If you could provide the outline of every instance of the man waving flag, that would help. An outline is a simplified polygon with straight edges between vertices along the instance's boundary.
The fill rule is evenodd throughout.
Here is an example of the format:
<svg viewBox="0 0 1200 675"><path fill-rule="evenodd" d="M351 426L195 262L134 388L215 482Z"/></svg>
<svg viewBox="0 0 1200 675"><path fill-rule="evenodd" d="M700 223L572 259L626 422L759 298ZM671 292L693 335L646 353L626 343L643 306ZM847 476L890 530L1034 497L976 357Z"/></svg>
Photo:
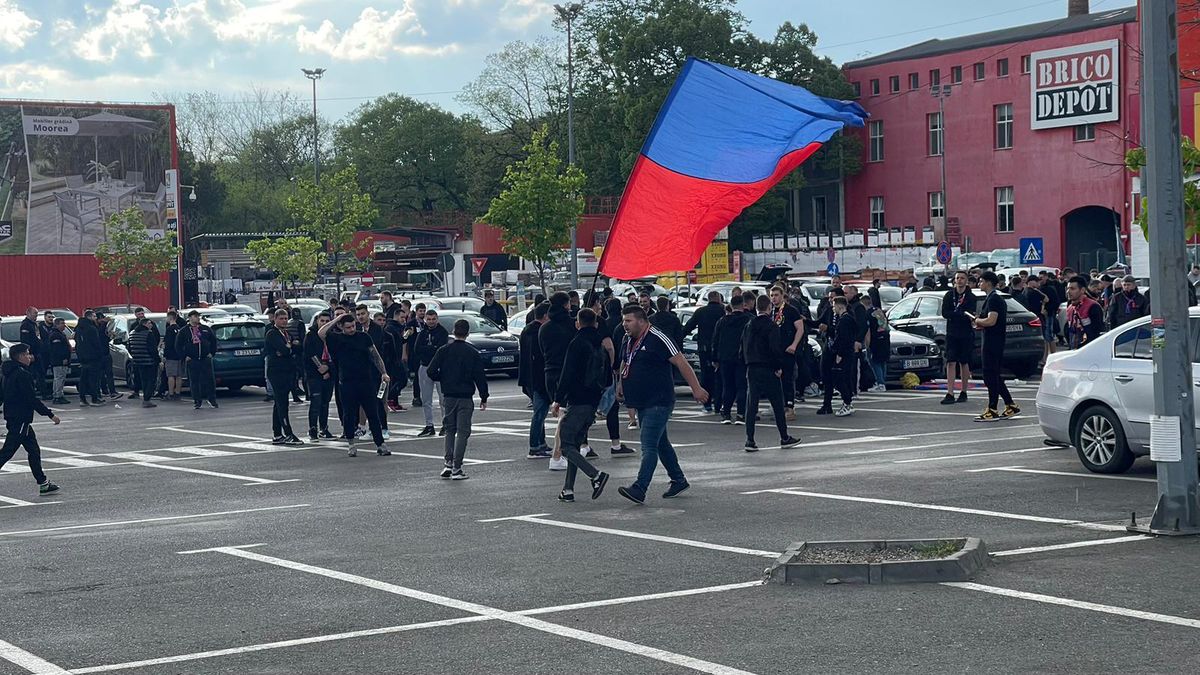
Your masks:
<svg viewBox="0 0 1200 675"><path fill-rule="evenodd" d="M693 268L716 234L846 125L862 127L867 113L857 103L821 98L804 89L722 65L689 57L660 112L630 175L600 263L600 273L617 279L628 279Z"/></svg>

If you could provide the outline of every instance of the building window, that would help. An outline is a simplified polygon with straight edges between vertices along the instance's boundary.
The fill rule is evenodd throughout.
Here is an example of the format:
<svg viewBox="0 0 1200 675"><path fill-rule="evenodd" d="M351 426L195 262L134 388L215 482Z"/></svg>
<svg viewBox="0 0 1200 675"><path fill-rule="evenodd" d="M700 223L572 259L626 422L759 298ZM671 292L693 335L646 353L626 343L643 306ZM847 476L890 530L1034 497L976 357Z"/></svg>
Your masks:
<svg viewBox="0 0 1200 675"><path fill-rule="evenodd" d="M909 73L909 89L914 90L919 88L919 73Z"/></svg>
<svg viewBox="0 0 1200 675"><path fill-rule="evenodd" d="M869 147L869 161L874 162L880 162L884 160L884 132L882 120L868 121Z"/></svg>
<svg viewBox="0 0 1200 675"><path fill-rule="evenodd" d="M937 219L944 218L945 212L943 192L928 192L929 210L930 223Z"/></svg>
<svg viewBox="0 0 1200 675"><path fill-rule="evenodd" d="M996 128L995 141L995 149L1011 149L1013 146L1013 107L1011 103L1007 103L998 105L994 107L994 115Z"/></svg>
<svg viewBox="0 0 1200 675"><path fill-rule="evenodd" d="M937 156L942 154L943 150L943 129L941 113L932 113L927 115L928 139L928 154L931 156Z"/></svg>
<svg viewBox="0 0 1200 675"><path fill-rule="evenodd" d="M901 86L900 76L895 75L889 77L889 87L890 93L894 94L900 92Z"/></svg>
<svg viewBox="0 0 1200 675"><path fill-rule="evenodd" d="M1009 73L1009 63L1007 58L1003 59L998 59L996 64L997 76L1000 77L1007 77Z"/></svg>
<svg viewBox="0 0 1200 675"><path fill-rule="evenodd" d="M1005 187L999 187L995 189L996 201L996 220L997 232L1014 232L1014 200L1013 187L1007 186Z"/></svg>
<svg viewBox="0 0 1200 675"><path fill-rule="evenodd" d="M813 196L812 201L813 231L824 232L828 231L828 227L826 203L826 196Z"/></svg>
<svg viewBox="0 0 1200 675"><path fill-rule="evenodd" d="M870 96L878 96L880 93L880 83L878 79L871 79L870 82Z"/></svg>
<svg viewBox="0 0 1200 675"><path fill-rule="evenodd" d="M940 69L932 69L929 74L930 76L930 85L931 87L940 85Z"/></svg>
<svg viewBox="0 0 1200 675"><path fill-rule="evenodd" d="M1074 127L1074 139L1076 142L1091 141L1095 140L1095 129L1094 124L1089 123L1080 125Z"/></svg>
<svg viewBox="0 0 1200 675"><path fill-rule="evenodd" d="M953 66L951 69L951 84L958 84L962 82L962 74L963 76L962 66Z"/></svg>
<svg viewBox="0 0 1200 675"><path fill-rule="evenodd" d="M870 210L870 224L871 228L879 230L885 228L884 205L884 197L880 196L873 196L869 198Z"/></svg>
<svg viewBox="0 0 1200 675"><path fill-rule="evenodd" d="M1031 67L1031 55L1025 55L1021 57L1021 74L1029 74Z"/></svg>
<svg viewBox="0 0 1200 675"><path fill-rule="evenodd" d="M985 63L975 63L973 67L974 73L974 80L979 81L983 80L985 76Z"/></svg>
<svg viewBox="0 0 1200 675"><path fill-rule="evenodd" d="M855 98L859 98L861 95L861 84L858 82L852 82L853 96Z"/></svg>

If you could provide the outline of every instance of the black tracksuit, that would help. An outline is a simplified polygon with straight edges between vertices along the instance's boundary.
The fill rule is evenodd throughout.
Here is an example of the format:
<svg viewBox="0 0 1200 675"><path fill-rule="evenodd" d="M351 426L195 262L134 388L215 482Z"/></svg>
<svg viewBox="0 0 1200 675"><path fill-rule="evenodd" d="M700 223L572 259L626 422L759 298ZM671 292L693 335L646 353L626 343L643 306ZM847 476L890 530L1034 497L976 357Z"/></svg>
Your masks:
<svg viewBox="0 0 1200 675"><path fill-rule="evenodd" d="M555 396L555 392L563 366L567 349L576 332L574 322L566 308L551 307L547 315L549 320L538 329L538 341L544 357L546 388L552 400Z"/></svg>
<svg viewBox="0 0 1200 675"><path fill-rule="evenodd" d="M78 388L81 404L86 398L91 397L93 401L98 401L100 394L100 370L103 356L100 331L95 322L84 317L79 319L75 331L76 351L81 367L80 382Z"/></svg>
<svg viewBox="0 0 1200 675"><path fill-rule="evenodd" d="M3 388L4 407L3 411L7 431L3 445L0 449L0 467L12 459L18 448L23 447L27 453L30 470L39 485L45 483L47 479L41 465L40 450L36 436L31 424L35 412L46 417L53 417L53 412L40 401L36 392L33 374L30 369L13 360L4 363L0 371L0 384Z"/></svg>
<svg viewBox="0 0 1200 675"><path fill-rule="evenodd" d="M267 377L270 381L273 404L272 425L273 437L277 438L294 436L288 412L291 390L296 380L295 356L291 343L292 337L286 328L282 330L275 326L269 326L266 331L265 339L266 349L266 369Z"/></svg>
<svg viewBox="0 0 1200 675"><path fill-rule="evenodd" d="M328 432L329 407L334 388L334 375L331 358L324 341L318 335L316 330L312 330L305 336L303 352L303 370L309 397L308 424L310 435L319 431ZM318 363L327 367L325 373L319 372Z"/></svg>
<svg viewBox="0 0 1200 675"><path fill-rule="evenodd" d="M598 472L580 453L580 449L587 439L588 431L595 419L596 410L607 382L603 375L599 381L589 381L589 367L594 358L603 358L606 362L602 372L611 373L611 364L607 364L607 353L603 352L602 342L605 336L595 327L588 326L579 330L568 346L556 391L555 402L568 407L560 425L561 453L568 462L564 486L565 491L573 490L577 473L580 469L590 478L594 478Z"/></svg>
<svg viewBox="0 0 1200 675"><path fill-rule="evenodd" d="M854 345L859 339L860 331L852 315L848 312L840 314L831 311L828 321L827 345L822 358L822 372L824 383L824 395L823 408L830 408L835 388L839 390L844 404L850 405L857 384L855 362L857 357ZM840 355L841 361L836 361Z"/></svg>
<svg viewBox="0 0 1200 675"><path fill-rule="evenodd" d="M710 405L717 407L723 398L720 386L720 379L713 367L716 360L712 350L713 336L718 322L726 316L724 303L709 301L706 305L698 309L683 327L684 338L696 330L696 342L700 368L701 384L711 395Z"/></svg>
<svg viewBox="0 0 1200 675"><path fill-rule="evenodd" d="M730 415L736 401L736 415L743 415L745 410L746 385L745 362L742 353L742 333L752 317L739 309L727 316L723 316L714 327L712 341L712 355L719 367L717 372L721 385L722 396L718 406L721 413L726 416Z"/></svg>
<svg viewBox="0 0 1200 675"><path fill-rule="evenodd" d="M26 318L21 323L19 329L20 342L29 345L35 357L34 363L29 367L35 381L36 387L40 392L44 393L46 389L45 375L46 371L45 361L45 340L40 326L37 321Z"/></svg>
<svg viewBox="0 0 1200 675"><path fill-rule="evenodd" d="M783 384L776 372L783 369L790 356L786 353L779 326L770 315L756 315L744 328L742 338L742 352L746 365L747 381L746 433L748 443L754 443L755 416L760 398L766 398L772 409L781 440L788 437L785 414Z"/></svg>

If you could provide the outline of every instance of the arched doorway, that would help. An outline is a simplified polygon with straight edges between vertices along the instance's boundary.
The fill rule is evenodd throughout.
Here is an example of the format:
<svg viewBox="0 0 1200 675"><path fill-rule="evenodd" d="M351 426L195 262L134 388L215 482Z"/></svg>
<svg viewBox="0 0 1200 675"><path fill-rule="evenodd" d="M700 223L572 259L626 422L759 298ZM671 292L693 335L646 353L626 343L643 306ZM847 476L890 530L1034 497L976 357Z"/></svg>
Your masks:
<svg viewBox="0 0 1200 675"><path fill-rule="evenodd" d="M1118 261L1119 242L1118 238L1119 214L1109 208L1098 206L1086 206L1067 213L1062 219L1065 243L1063 261L1065 266L1071 267L1080 272L1086 272L1093 268L1102 270Z"/></svg>

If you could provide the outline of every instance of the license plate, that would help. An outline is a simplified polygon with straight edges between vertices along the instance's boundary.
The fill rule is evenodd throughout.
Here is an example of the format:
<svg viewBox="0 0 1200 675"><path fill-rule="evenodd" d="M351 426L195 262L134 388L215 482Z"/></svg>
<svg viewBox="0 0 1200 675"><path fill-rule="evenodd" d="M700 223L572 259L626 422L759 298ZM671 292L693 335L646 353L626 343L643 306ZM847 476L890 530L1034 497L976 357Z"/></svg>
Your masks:
<svg viewBox="0 0 1200 675"><path fill-rule="evenodd" d="M903 361L903 369L920 369L929 367L929 359L911 359Z"/></svg>
<svg viewBox="0 0 1200 675"><path fill-rule="evenodd" d="M243 349L239 350L235 350L234 355L237 356L256 356L261 354L261 350L257 349Z"/></svg>
<svg viewBox="0 0 1200 675"><path fill-rule="evenodd" d="M497 355L492 358L492 363L511 363L515 361L515 357L511 355Z"/></svg>
<svg viewBox="0 0 1200 675"><path fill-rule="evenodd" d="M1006 333L1017 333L1022 332L1024 326L1021 324L1011 324L1006 326Z"/></svg>

